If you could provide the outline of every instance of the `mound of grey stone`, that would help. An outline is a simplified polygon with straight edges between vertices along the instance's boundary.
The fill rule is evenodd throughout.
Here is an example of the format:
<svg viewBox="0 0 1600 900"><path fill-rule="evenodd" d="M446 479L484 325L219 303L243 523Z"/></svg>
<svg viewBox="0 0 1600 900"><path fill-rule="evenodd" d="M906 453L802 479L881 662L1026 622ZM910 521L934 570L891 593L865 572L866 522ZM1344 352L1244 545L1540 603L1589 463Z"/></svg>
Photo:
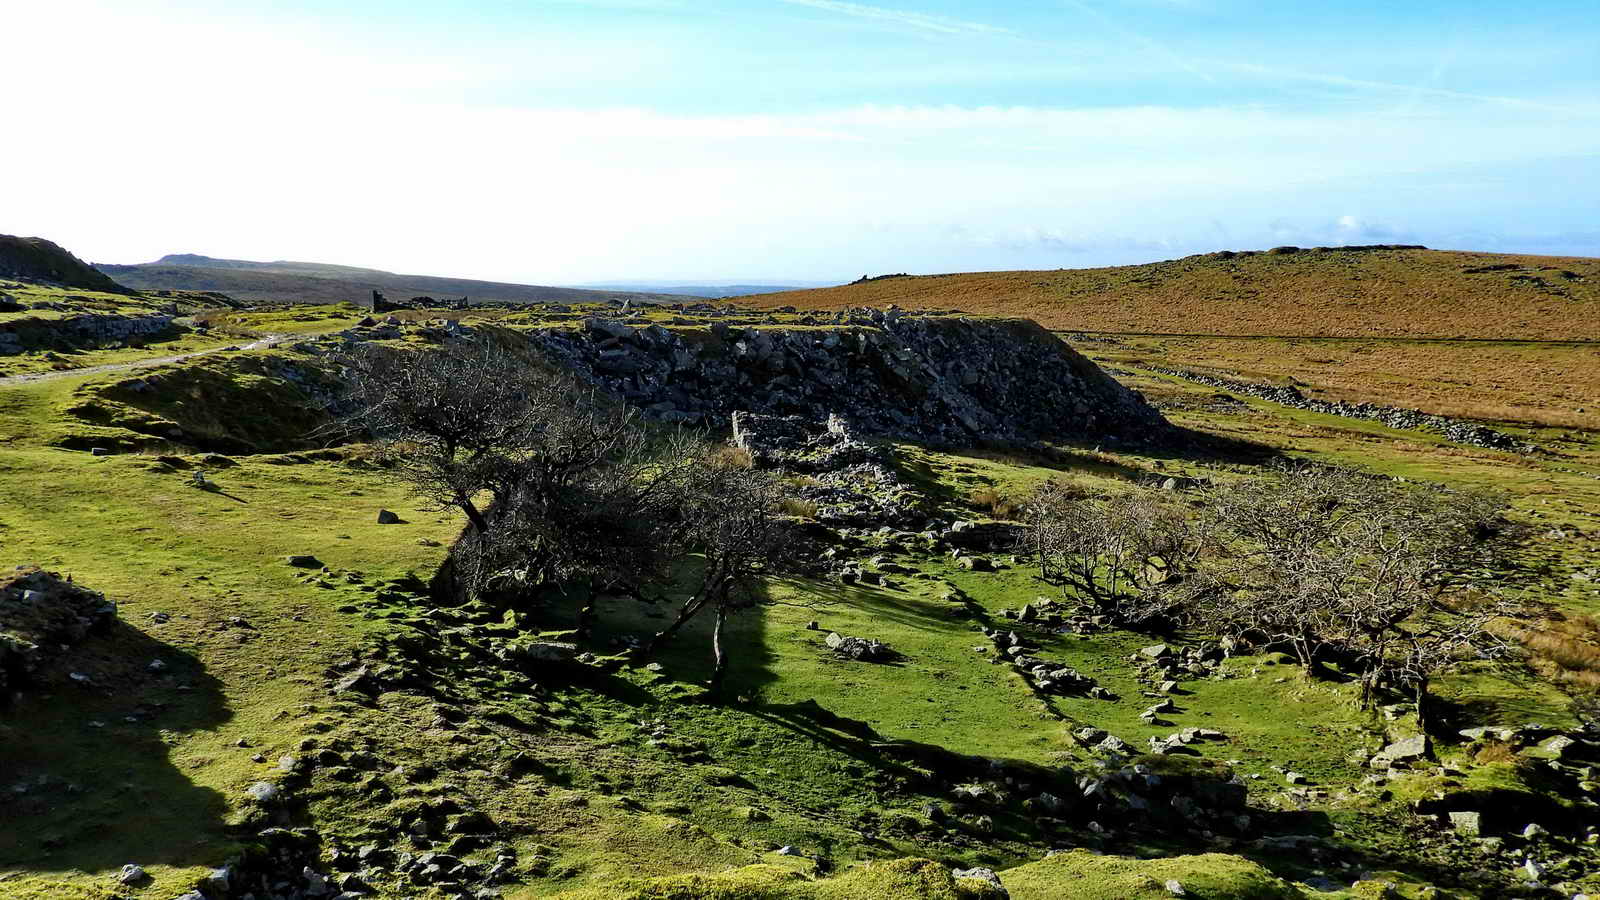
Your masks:
<svg viewBox="0 0 1600 900"><path fill-rule="evenodd" d="M894 657L894 653L887 646L875 640L841 635L836 632L830 632L825 639L826 646L840 657L860 661L885 661Z"/></svg>
<svg viewBox="0 0 1600 900"><path fill-rule="evenodd" d="M1166 422L1154 408L1036 323L1027 320L908 315L874 310L869 315L844 317L829 327L797 327L778 324L737 326L714 320L702 330L669 328L639 320L588 317L577 328L543 328L527 336L550 357L665 422L723 425L738 411L824 422L833 415L864 435L901 437L933 444L962 445L1084 439L1114 443L1158 441L1169 433Z"/></svg>
<svg viewBox="0 0 1600 900"><path fill-rule="evenodd" d="M48 658L82 641L90 634L106 630L116 618L116 606L102 595L73 584L58 574L31 567L20 567L8 576L0 576L0 701L9 696L12 690L30 680Z"/></svg>

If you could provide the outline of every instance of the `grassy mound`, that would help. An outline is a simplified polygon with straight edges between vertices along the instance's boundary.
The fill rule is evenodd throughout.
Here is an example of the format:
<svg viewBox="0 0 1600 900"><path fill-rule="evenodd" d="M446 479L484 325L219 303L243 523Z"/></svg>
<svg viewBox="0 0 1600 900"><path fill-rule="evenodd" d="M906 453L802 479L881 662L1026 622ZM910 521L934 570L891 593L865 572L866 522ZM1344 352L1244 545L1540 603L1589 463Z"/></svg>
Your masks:
<svg viewBox="0 0 1600 900"><path fill-rule="evenodd" d="M1102 855L1083 850L1073 850L1000 873L1013 900L1052 900L1069 897L1079 900L1160 900L1174 896L1165 885L1170 879L1181 883L1187 897L1202 899L1223 898L1230 900L1298 900L1306 895L1255 863L1238 856L1217 853L1149 859Z"/></svg>
<svg viewBox="0 0 1600 900"><path fill-rule="evenodd" d="M557 895L560 900L982 900L1004 896L986 883L975 879L954 879L949 868L928 859L902 859L860 866L834 878L811 882L796 873L771 865L759 864L716 874L693 874L626 881Z"/></svg>
<svg viewBox="0 0 1600 900"><path fill-rule="evenodd" d="M66 414L93 428L67 436L60 444L75 449L112 445L155 446L165 442L220 453L278 453L309 449L317 445L312 432L329 421L325 406L336 386L334 379L306 357L276 351L218 355L138 372L111 382L91 382L77 390Z"/></svg>

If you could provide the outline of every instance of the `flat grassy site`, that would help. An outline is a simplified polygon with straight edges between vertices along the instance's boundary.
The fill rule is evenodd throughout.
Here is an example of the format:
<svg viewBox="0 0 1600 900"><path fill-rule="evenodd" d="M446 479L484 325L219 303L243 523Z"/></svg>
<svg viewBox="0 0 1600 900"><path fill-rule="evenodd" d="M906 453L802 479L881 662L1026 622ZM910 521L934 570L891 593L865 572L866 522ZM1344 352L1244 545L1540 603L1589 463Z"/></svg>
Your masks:
<svg viewBox="0 0 1600 900"><path fill-rule="evenodd" d="M1139 666L1145 647L1201 648L1209 633L1042 627L1016 618L1023 606L1073 598L1041 578L1024 545L981 549L977 568L914 532L870 528L828 550L874 578L774 577L728 627L732 661L723 703L706 697L711 621L703 615L649 664L626 651L664 626L700 563L685 558L659 604L601 595L582 663L547 670L508 664L510 648L531 636L568 640L589 597L576 592L503 617L436 605L427 588L465 522L418 499L362 444L336 443L317 430L328 385L316 339L354 327L366 313L340 305L200 312L206 333L188 330L142 346L0 357L0 376L51 372L49 379L0 382L0 587L15 567L37 566L117 603L115 624L47 657L0 710L0 898L167 898L196 889L229 861L273 859L311 830L330 896L459 897L488 886L507 898L962 898L1002 896L980 878L953 878L952 869L991 868L1014 900L1174 897L1302 898L1541 896L1517 872L1530 856L1564 896L1600 890L1594 852L1594 772L1576 781L1541 748L1462 739L1460 729L1528 726L1574 733L1593 726L1600 646L1600 262L1408 250L1211 257L1113 270L896 278L758 300L801 309L762 327L813 328L808 311L886 305L1037 317L1196 438L1182 450L1079 443L1028 447L935 447L882 440L900 477L942 518L1015 528L1021 502L1048 480L1111 496L1149 484L1249 479L1271 460L1312 460L1413 481L1502 492L1525 535L1492 578L1519 607L1496 626L1516 651L1456 668L1432 686L1446 724L1427 763L1379 774L1365 761L1391 741L1394 717L1362 709L1355 681L1314 677L1282 652L1242 649L1162 694ZM1195 369L1249 381L1299 384L1309 395L1407 406L1493 425L1539 448L1518 454L1453 442L1436 433L1299 410L1161 374L1160 368ZM1079 734L1087 727L1122 738L1140 785L1106 782L1139 802L1158 784L1235 784L1246 821L1177 819L1165 808L1092 823L1057 810L1116 767ZM1038 655L1091 676L1110 698L1042 693L1001 660L984 628L1021 632ZM1451 831L1425 804L1471 791L1493 797L1513 822L1491 842ZM465 327L570 328L583 310L565 318L493 311L447 313ZM424 853L464 861L482 877L471 887L403 873ZM850 659L828 650L829 633L876 639L896 652L886 663ZM400 313L387 345L418 348L444 312ZM1190 727L1220 733L1172 756L1144 755L1151 742ZM648 310L639 321L692 332L704 326L682 311ZM250 794L264 784L292 799L267 804ZM124 865L142 866L146 879L117 883ZM1519 835L1532 822L1556 833L1536 840ZM1155 720L1141 713L1165 698L1175 702ZM362 673L380 688L340 687ZM267 335L290 340L242 350Z"/></svg>

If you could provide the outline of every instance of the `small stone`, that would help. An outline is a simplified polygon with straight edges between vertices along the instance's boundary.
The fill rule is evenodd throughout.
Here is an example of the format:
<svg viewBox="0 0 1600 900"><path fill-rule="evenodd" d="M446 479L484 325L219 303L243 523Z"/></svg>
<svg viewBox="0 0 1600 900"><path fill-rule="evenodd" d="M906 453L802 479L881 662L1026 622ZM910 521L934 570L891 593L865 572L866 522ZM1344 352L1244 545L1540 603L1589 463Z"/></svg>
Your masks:
<svg viewBox="0 0 1600 900"><path fill-rule="evenodd" d="M992 868L984 867L974 867L966 869L952 869L952 877L957 880L972 879L982 881L998 889L1003 889L1003 885L998 875Z"/></svg>
<svg viewBox="0 0 1600 900"><path fill-rule="evenodd" d="M285 557L285 563L290 566L302 568L322 568L323 564L318 558L312 555L289 555Z"/></svg>
<svg viewBox="0 0 1600 900"><path fill-rule="evenodd" d="M377 514L377 524L398 524L402 521L397 514L387 509L380 509Z"/></svg>
<svg viewBox="0 0 1600 900"><path fill-rule="evenodd" d="M123 866L117 877L118 883L131 886L141 884L149 880L150 876L142 867L131 863Z"/></svg>
<svg viewBox="0 0 1600 900"><path fill-rule="evenodd" d="M1187 893L1181 882L1175 879L1170 879L1165 882L1165 889L1172 895L1176 897L1186 897Z"/></svg>
<svg viewBox="0 0 1600 900"><path fill-rule="evenodd" d="M1481 813L1474 811L1452 811L1448 815L1451 826L1456 833L1468 837L1479 837L1481 833Z"/></svg>

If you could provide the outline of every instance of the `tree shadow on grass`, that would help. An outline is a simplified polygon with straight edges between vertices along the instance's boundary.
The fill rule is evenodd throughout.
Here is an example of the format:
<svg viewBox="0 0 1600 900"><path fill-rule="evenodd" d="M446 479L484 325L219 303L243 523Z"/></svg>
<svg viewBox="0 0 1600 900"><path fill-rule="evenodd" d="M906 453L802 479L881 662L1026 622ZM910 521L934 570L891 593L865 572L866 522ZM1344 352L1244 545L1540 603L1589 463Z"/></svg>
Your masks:
<svg viewBox="0 0 1600 900"><path fill-rule="evenodd" d="M195 784L171 759L171 743L178 734L215 728L231 718L220 683L193 654L156 639L120 620L104 633L93 635L44 663L8 706L0 708L0 844L0 870L44 873L113 871L125 864L185 866L219 864L232 846L224 827L229 805L221 793ZM149 670L154 660L162 661L161 671Z"/></svg>

